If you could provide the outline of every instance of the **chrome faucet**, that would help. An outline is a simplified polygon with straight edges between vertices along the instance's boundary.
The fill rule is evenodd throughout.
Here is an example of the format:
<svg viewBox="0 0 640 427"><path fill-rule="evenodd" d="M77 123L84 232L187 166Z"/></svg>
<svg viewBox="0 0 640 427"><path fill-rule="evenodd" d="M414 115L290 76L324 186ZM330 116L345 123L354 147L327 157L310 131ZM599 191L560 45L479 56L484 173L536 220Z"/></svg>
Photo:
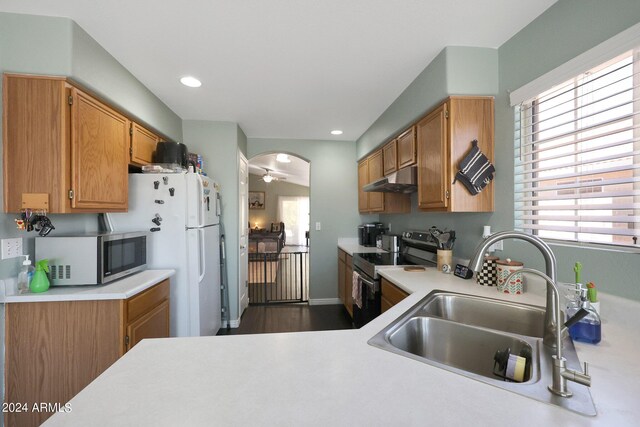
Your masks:
<svg viewBox="0 0 640 427"><path fill-rule="evenodd" d="M552 393L564 397L569 397L573 394L567 389L567 380L573 381L587 386L591 386L591 378L588 373L588 364L584 363L584 372L580 372L566 368L566 360L562 355L562 342L563 328L562 313L560 309L560 295L556 281L556 270L557 266L555 256L548 245L537 237L515 231L506 231L493 234L480 243L468 267L477 272L481 270L485 252L493 244L501 240L510 238L528 241L540 250L544 257L547 271L547 275L531 268L523 268L510 274L504 281L508 282L516 273L528 273L536 275L544 279L547 285L545 320L545 327L543 343L550 348L555 348L556 355L552 356L553 362L552 384L547 387Z"/></svg>
<svg viewBox="0 0 640 427"><path fill-rule="evenodd" d="M572 397L572 392L568 390L567 384L567 380L573 381L586 386L591 386L591 378L588 372L588 364L584 361L584 371L581 372L570 369L566 367L566 359L562 354L562 340L563 326L559 317L555 317L556 354L552 356L553 363L552 378L552 384L548 386L549 391L563 397ZM554 299L555 313L561 313L560 308L560 295L557 284L547 275L531 268L522 268L506 277L505 282L509 282L513 276L519 273L527 273L536 275L544 279L547 283L547 289L552 289ZM583 316L573 316L578 318Z"/></svg>
<svg viewBox="0 0 640 427"><path fill-rule="evenodd" d="M554 291L553 287L550 283L556 284L557 278L556 274L557 268L556 258L551 249L547 244L538 237L516 231L503 231L491 235L482 241L476 249L474 255L470 261L469 268L476 272L480 272L484 260L484 256L490 246L501 240L510 239L517 239L526 241L530 243L540 250L544 258L546 267L546 274L550 279L547 285L546 300L545 325L543 338L543 342L547 347L555 348L561 341L561 337L556 337L555 324L555 319L561 320L561 314L558 310L559 304L554 304Z"/></svg>

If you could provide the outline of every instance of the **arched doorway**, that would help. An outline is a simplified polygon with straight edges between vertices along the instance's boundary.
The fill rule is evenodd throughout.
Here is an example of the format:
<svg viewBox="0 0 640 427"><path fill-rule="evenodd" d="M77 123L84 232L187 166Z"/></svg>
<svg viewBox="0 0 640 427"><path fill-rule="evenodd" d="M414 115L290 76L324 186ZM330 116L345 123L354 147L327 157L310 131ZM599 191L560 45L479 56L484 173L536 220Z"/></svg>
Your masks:
<svg viewBox="0 0 640 427"><path fill-rule="evenodd" d="M292 154L279 152L262 154L249 159L249 186L248 203L249 207L248 272L248 286L249 304L297 303L309 301L309 268L310 162Z"/></svg>

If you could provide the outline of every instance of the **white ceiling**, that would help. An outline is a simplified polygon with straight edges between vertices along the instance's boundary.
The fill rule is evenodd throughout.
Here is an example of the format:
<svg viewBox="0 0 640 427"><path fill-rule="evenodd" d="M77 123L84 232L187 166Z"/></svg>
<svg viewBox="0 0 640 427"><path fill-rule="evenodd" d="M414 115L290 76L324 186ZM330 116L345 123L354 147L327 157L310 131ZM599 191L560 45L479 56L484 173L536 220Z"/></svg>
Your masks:
<svg viewBox="0 0 640 427"><path fill-rule="evenodd" d="M283 163L276 160L277 153L275 154L267 154L254 157L249 162L249 173L261 177L266 174L266 169L269 169L271 175L285 182L309 187L310 177L310 166L308 162L297 157L289 155L290 163Z"/></svg>
<svg viewBox="0 0 640 427"><path fill-rule="evenodd" d="M378 0L190 0L119 0L107 1L65 0L0 0L0 11L70 17L75 21L183 119L193 119L238 122L248 137L355 140L369 127L446 45L498 47L550 6L556 0L408 0L400 1ZM203 81L200 89L185 88L177 80L184 75L192 75ZM342 129L344 134L337 137L328 134L333 129Z"/></svg>

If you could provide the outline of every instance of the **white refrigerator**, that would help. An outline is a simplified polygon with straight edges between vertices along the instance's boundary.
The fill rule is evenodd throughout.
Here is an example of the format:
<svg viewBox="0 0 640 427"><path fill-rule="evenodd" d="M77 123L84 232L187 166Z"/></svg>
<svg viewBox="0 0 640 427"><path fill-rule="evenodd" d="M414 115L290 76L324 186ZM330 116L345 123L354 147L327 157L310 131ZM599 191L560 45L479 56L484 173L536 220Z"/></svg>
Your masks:
<svg viewBox="0 0 640 427"><path fill-rule="evenodd" d="M215 335L221 326L220 269L220 236L219 219L220 211L215 183L209 178L195 173L175 174L129 174L129 212L106 214L107 223L116 231L148 231L147 263L149 268L164 269L176 269L176 274L171 279L170 309L171 313L171 336L202 336Z"/></svg>

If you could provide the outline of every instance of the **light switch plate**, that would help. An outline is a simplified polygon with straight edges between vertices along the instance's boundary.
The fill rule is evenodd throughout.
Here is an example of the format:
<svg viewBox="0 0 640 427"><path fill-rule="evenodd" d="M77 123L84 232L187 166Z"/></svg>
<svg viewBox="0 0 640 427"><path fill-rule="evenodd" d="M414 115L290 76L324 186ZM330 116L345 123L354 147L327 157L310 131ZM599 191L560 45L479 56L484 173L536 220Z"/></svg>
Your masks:
<svg viewBox="0 0 640 427"><path fill-rule="evenodd" d="M23 255L22 238L16 238L12 239L2 239L1 242L2 249L1 252L2 259L6 259L18 257Z"/></svg>
<svg viewBox="0 0 640 427"><path fill-rule="evenodd" d="M315 230L317 231L321 231L321 224L320 222L316 222L315 225Z"/></svg>

